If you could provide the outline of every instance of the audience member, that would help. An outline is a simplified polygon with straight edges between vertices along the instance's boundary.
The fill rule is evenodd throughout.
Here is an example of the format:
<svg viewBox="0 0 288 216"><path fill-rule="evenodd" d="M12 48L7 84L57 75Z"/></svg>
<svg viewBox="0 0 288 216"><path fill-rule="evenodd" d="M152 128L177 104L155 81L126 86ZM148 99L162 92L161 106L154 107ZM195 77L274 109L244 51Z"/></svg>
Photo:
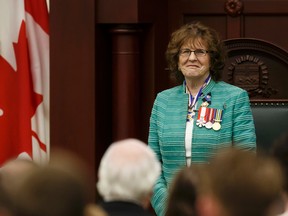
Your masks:
<svg viewBox="0 0 288 216"><path fill-rule="evenodd" d="M7 193L8 192L4 189L3 185L0 184L0 215L3 216L11 216L13 212L13 205L12 201L10 197Z"/></svg>
<svg viewBox="0 0 288 216"><path fill-rule="evenodd" d="M235 149L229 149L218 154L207 168L207 179L209 179L208 183L202 187L202 189L197 198L197 210L200 216L268 216L276 215L278 210L277 206L283 186L283 175L280 166L276 161L269 157L256 155L255 153L242 151Z"/></svg>
<svg viewBox="0 0 288 216"><path fill-rule="evenodd" d="M284 183L283 197L284 205L284 213L279 216L288 216L288 132L287 132L281 136L278 140L276 140L271 149L272 155L274 157L278 160L283 170L285 182Z"/></svg>
<svg viewBox="0 0 288 216"><path fill-rule="evenodd" d="M54 148L52 152L51 153L49 165L50 167L54 167L58 169L62 170L74 176L79 179L79 181L83 182L83 185L85 185L85 188L89 202L94 202L95 191L95 187L94 190L91 190L91 187L94 187L95 183L95 179L94 170L90 166L85 160L75 153L60 148L56 149Z"/></svg>
<svg viewBox="0 0 288 216"><path fill-rule="evenodd" d="M86 207L89 202L87 193L88 189L87 183L84 172L86 169L80 164L78 159L68 153L64 153L61 160L59 155L56 157L51 157L51 163L42 167L40 167L29 174L23 181L20 186L14 199L15 209L15 216L83 216Z"/></svg>
<svg viewBox="0 0 288 216"><path fill-rule="evenodd" d="M1 166L0 171L0 215L2 216L6 215L10 215L13 213L14 209L14 201L13 197L17 196L18 192L18 189L22 182L32 171L38 167L37 164L32 161L27 159L16 158L7 161Z"/></svg>
<svg viewBox="0 0 288 216"><path fill-rule="evenodd" d="M167 210L165 216L193 216L197 215L195 205L197 198L198 189L197 188L200 182L201 182L200 177L200 171L202 171L202 166L194 165L190 167L185 167L180 170L176 175L172 182L169 192L168 199Z"/></svg>
<svg viewBox="0 0 288 216"><path fill-rule="evenodd" d="M36 163L31 160L25 159L21 159L18 158L9 160L5 163L4 163L0 169L0 180L2 185L4 189L8 194L12 194L17 193L17 190L18 186L28 174L38 167Z"/></svg>
<svg viewBox="0 0 288 216"><path fill-rule="evenodd" d="M133 215L142 216L151 215L148 210L153 187L160 174L160 164L152 150L144 143L136 139L126 139L111 144L103 156L101 160L99 168L97 188L104 201L101 205L106 212L111 216L126 216Z"/></svg>
<svg viewBox="0 0 288 216"><path fill-rule="evenodd" d="M84 216L108 216L108 215L99 205L93 204L88 204L85 208L84 212Z"/></svg>

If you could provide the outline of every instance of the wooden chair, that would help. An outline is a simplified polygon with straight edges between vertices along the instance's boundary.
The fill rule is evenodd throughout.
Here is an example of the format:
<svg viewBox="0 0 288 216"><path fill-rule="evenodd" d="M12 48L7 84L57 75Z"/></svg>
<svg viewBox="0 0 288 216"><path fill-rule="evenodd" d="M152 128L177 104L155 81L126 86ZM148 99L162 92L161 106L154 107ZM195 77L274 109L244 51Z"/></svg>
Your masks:
<svg viewBox="0 0 288 216"><path fill-rule="evenodd" d="M288 52L277 46L266 41L250 38L237 38L224 41L227 51L227 60L223 75L224 81L240 87L248 91L250 98L253 115L255 123L257 142L257 147L259 151L267 152L275 140L284 133L288 131Z"/></svg>

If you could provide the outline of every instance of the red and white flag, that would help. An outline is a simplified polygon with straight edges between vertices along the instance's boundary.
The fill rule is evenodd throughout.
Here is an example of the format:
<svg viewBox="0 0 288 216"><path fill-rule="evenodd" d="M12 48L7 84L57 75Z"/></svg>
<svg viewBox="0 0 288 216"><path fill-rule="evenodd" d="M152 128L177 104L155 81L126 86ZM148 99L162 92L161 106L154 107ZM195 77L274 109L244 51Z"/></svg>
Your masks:
<svg viewBox="0 0 288 216"><path fill-rule="evenodd" d="M29 158L39 163L47 163L49 156L49 84L49 34L48 11L46 0L0 0L0 164L3 164L7 160L19 157Z"/></svg>

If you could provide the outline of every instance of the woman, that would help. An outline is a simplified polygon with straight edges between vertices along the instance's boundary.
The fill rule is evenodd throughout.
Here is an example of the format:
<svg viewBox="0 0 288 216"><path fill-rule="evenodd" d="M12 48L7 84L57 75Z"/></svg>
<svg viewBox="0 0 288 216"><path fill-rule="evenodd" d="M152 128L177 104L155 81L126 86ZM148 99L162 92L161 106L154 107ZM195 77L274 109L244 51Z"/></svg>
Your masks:
<svg viewBox="0 0 288 216"><path fill-rule="evenodd" d="M160 92L155 100L151 114L149 136L148 141L149 145L155 152L162 165L162 173L154 188L154 193L152 199L152 205L158 215L164 215L167 196L167 189L176 171L183 166L190 166L191 163L207 163L216 151L222 148L227 147L234 146L242 149L255 151L256 147L256 142L255 129L247 91L219 80L221 72L224 67L224 53L220 39L216 31L200 23L192 23L183 26L172 34L166 53L169 68L171 72L175 74L177 78L182 84L173 88Z"/></svg>

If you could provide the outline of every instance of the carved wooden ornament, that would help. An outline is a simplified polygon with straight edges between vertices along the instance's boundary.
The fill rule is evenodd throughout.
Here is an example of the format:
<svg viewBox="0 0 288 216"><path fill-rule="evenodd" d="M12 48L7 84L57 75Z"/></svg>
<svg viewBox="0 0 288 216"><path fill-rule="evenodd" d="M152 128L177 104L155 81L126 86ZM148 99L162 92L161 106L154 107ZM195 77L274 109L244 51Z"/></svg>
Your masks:
<svg viewBox="0 0 288 216"><path fill-rule="evenodd" d="M234 17L237 16L241 15L242 12L244 7L243 2L240 0L226 0L224 8L227 14Z"/></svg>

